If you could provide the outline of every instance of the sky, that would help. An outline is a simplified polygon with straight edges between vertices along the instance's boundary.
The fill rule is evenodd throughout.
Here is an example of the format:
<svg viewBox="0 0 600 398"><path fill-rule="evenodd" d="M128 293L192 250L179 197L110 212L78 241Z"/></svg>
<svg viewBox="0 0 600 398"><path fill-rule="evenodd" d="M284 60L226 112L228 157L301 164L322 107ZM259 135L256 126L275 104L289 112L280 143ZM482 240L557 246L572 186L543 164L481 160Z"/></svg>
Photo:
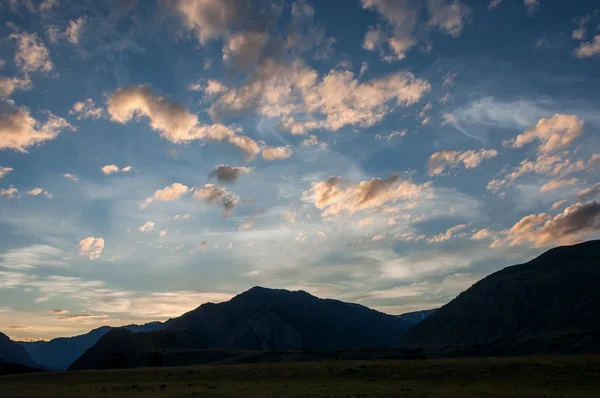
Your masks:
<svg viewBox="0 0 600 398"><path fill-rule="evenodd" d="M525 0L350 0L346 1L176 0L136 1L0 0L0 330L16 340L34 340L81 334L103 325L120 325L169 319L210 301L225 301L255 285L307 291L315 295L362 304L390 314L440 307L484 276L509 265L525 262L552 247L600 237L600 19L595 1Z"/></svg>

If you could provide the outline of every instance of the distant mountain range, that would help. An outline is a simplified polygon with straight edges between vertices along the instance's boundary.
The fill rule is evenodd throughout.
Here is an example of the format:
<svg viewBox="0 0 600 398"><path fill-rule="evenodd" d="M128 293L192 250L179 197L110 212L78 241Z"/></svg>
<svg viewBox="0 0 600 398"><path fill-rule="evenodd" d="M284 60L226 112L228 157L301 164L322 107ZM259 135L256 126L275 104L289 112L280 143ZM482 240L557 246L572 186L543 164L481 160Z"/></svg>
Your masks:
<svg viewBox="0 0 600 398"><path fill-rule="evenodd" d="M33 368L40 366L51 369L125 368L143 366L166 366L211 363L242 363L294 360L406 358L440 356L520 355L574 353L600 353L600 291L597 287L600 276L600 241L591 241L577 245L555 248L527 263L508 267L481 280L442 308L392 316L378 312L363 306L329 299L320 299L302 291L288 291L255 287L226 302L204 304L192 311L162 323L156 322L140 326L134 325L118 328L102 327L80 336L55 339L48 342L16 343L0 333L0 361L18 363Z"/></svg>
<svg viewBox="0 0 600 398"><path fill-rule="evenodd" d="M564 354L600 353L600 241L596 240L572 246L555 248L526 263L509 267L490 275L477 283L408 331L400 340L403 345L425 347L430 354L444 356Z"/></svg>
<svg viewBox="0 0 600 398"><path fill-rule="evenodd" d="M369 345L392 345L407 330L408 324L401 319L362 306L329 299L320 299L302 291L277 290L255 287L226 302L217 304L207 303L179 317L166 321L164 331L145 333L130 333L124 330L111 330L73 364L69 369L82 369L142 366L149 364L154 353L186 349L195 350L201 349L282 351L305 350L318 351L350 348Z"/></svg>

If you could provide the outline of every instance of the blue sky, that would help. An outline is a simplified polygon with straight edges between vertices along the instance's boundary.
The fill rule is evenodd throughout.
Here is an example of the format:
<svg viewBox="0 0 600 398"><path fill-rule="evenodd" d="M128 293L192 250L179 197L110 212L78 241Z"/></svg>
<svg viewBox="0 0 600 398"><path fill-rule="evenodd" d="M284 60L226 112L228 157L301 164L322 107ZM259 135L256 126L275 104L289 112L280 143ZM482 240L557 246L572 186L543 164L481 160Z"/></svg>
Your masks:
<svg viewBox="0 0 600 398"><path fill-rule="evenodd" d="M316 1L204 0L126 1L9 0L0 2L0 329L15 339L34 339L79 334L104 324L116 325L168 319L208 301L223 301L255 285L304 290L321 297L334 297L394 314L442 306L483 276L508 265L525 261L555 245L575 243L600 236L600 169L599 101L600 16L593 1L509 0L488 2L460 0L396 1L388 0Z"/></svg>

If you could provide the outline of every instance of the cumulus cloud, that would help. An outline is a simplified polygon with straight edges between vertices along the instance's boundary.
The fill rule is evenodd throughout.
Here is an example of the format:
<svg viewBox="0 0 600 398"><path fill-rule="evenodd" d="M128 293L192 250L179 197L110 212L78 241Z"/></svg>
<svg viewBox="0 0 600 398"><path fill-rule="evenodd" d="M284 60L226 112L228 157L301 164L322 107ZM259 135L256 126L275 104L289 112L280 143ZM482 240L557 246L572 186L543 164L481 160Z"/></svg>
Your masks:
<svg viewBox="0 0 600 398"><path fill-rule="evenodd" d="M132 166L128 166L121 168L114 164L110 164L112 165L107 165L103 166L101 170L105 175L109 175L113 173L125 172L129 172L133 170Z"/></svg>
<svg viewBox="0 0 600 398"><path fill-rule="evenodd" d="M579 58L588 58L596 56L600 54L600 35L596 35L592 41L590 42L581 43L579 47L574 51L574 55Z"/></svg>
<svg viewBox="0 0 600 398"><path fill-rule="evenodd" d="M0 100L0 150L9 149L26 153L28 148L46 141L54 139L63 129L68 128L75 129L64 119L56 116L49 112L46 112L48 116L46 123L42 124L31 116L28 108L16 106L14 102L9 100L5 101Z"/></svg>
<svg viewBox="0 0 600 398"><path fill-rule="evenodd" d="M0 179L4 178L7 175L14 170L13 168L0 166Z"/></svg>
<svg viewBox="0 0 600 398"><path fill-rule="evenodd" d="M153 92L149 85L139 85L118 89L107 99L107 109L112 121L119 123L127 123L135 117L140 118L145 116L149 119L151 128L159 132L162 137L174 143L183 143L195 140L226 141L242 150L247 156L248 160L253 158L259 153L260 148L256 142L248 137L239 135L235 130L221 124L201 125L196 115L192 114L183 106Z"/></svg>
<svg viewBox="0 0 600 398"><path fill-rule="evenodd" d="M493 234L490 230L486 229L483 229L476 231L471 237L472 240L480 240L487 239L493 236Z"/></svg>
<svg viewBox="0 0 600 398"><path fill-rule="evenodd" d="M390 59L392 56L385 56L383 46L386 44L395 59L404 59L408 51L418 43L417 30L438 29L442 32L453 37L459 37L465 25L469 21L471 12L469 8L459 0L429 0L421 2L388 0L362 0L362 7L378 12L387 25L384 32L384 27L370 28L363 43L363 47L369 50L380 50L384 59ZM426 25L419 26L419 21L423 20L424 11L427 11Z"/></svg>
<svg viewBox="0 0 600 398"><path fill-rule="evenodd" d="M249 173L253 171L253 168L248 167L236 166L232 166L221 164L222 165L217 165L209 175L209 178L216 177L219 182L230 183L237 181L241 175Z"/></svg>
<svg viewBox="0 0 600 398"><path fill-rule="evenodd" d="M517 136L513 142L506 142L514 148L520 148L534 141L538 140L540 143L537 149L538 154L548 154L560 149L566 148L582 133L584 122L574 115L556 114L550 118L543 118L539 120L536 126Z"/></svg>
<svg viewBox="0 0 600 398"><path fill-rule="evenodd" d="M79 182L79 177L76 175L68 173L67 173L63 175L63 177L71 181L75 182Z"/></svg>
<svg viewBox="0 0 600 398"><path fill-rule="evenodd" d="M173 184L162 189L158 190L150 197L148 197L140 207L140 209L144 209L148 204L154 201L160 201L164 202L173 201L179 199L191 190L188 186L178 183L173 183Z"/></svg>
<svg viewBox="0 0 600 398"><path fill-rule="evenodd" d="M596 202L591 202L587 203L580 203L567 207L564 212L552 218L545 214L532 215L525 217L512 227L509 231L505 232L505 238L496 240L492 245L498 247L506 243L513 245L522 245L526 244L536 247L542 247L552 245L557 245L572 244L580 242L592 235L597 234L600 230L600 203Z"/></svg>
<svg viewBox="0 0 600 398"><path fill-rule="evenodd" d="M229 191L222 187L211 184L205 184L203 188L196 189L193 195L194 199L204 199L207 203L220 205L223 209L223 217L231 215L232 211L239 201L239 197L231 191Z"/></svg>
<svg viewBox="0 0 600 398"><path fill-rule="evenodd" d="M153 231L155 227L155 223L151 221L148 221L146 222L137 229L141 232L146 232Z"/></svg>
<svg viewBox="0 0 600 398"><path fill-rule="evenodd" d="M96 238L91 236L83 239L79 242L79 256L87 256L90 260L94 260L99 258L103 252L105 243L103 238Z"/></svg>
<svg viewBox="0 0 600 398"><path fill-rule="evenodd" d="M53 69L53 65L49 57L49 52L39 38L35 33L16 32L9 35L9 38L16 41L17 46L17 50L15 54L15 62L18 68L24 73L28 73L37 71L48 72Z"/></svg>
<svg viewBox="0 0 600 398"><path fill-rule="evenodd" d="M263 148L262 152L262 156L264 160L270 161L275 160L282 160L290 158L293 154L293 150L288 146L281 146L279 147L267 147Z"/></svg>
<svg viewBox="0 0 600 398"><path fill-rule="evenodd" d="M266 63L257 69L257 77L239 88L229 88L220 95L210 108L211 115L217 119L251 110L257 111L260 115L273 119L279 119L281 127L297 135L303 135L314 129L324 129L336 131L346 126L356 126L367 127L378 123L395 108L408 106L416 103L432 88L426 80L415 78L413 74L405 71L393 73L383 77L364 82L357 81L351 71L332 70L320 79L316 71L298 60L288 65L283 66L275 63Z"/></svg>
<svg viewBox="0 0 600 398"><path fill-rule="evenodd" d="M547 192L553 190L554 190L579 183L577 178L572 178L570 179L555 179L548 182L544 184L540 187L540 191L543 192Z"/></svg>
<svg viewBox="0 0 600 398"><path fill-rule="evenodd" d="M323 148L327 147L327 143L319 142L318 138L314 135L310 135L309 137L301 141L301 146L308 147L312 147L319 146L319 147Z"/></svg>
<svg viewBox="0 0 600 398"><path fill-rule="evenodd" d="M95 102L90 98L85 99L87 100L75 102L72 107L69 111L69 114L73 115L77 115L77 120L88 119L98 120L102 116L104 112L102 108L96 106Z"/></svg>
<svg viewBox="0 0 600 398"><path fill-rule="evenodd" d="M577 192L577 194L578 198L583 199L590 199L596 197L599 193L600 195L600 182L599 182L590 187L581 190Z"/></svg>
<svg viewBox="0 0 600 398"><path fill-rule="evenodd" d="M52 199L53 195L44 189L42 188L37 187L27 191L27 195L33 196L37 196L42 195L49 199Z"/></svg>
<svg viewBox="0 0 600 398"><path fill-rule="evenodd" d="M345 213L352 215L357 212L378 207L387 203L403 200L415 200L425 193L431 184L416 185L410 181L402 180L397 176L391 176L386 179L375 178L369 181L363 181L356 185L345 185L341 177L331 176L325 181L313 183L311 189L303 193L302 200L313 203L317 208L323 210L322 216L335 215Z"/></svg>
<svg viewBox="0 0 600 398"><path fill-rule="evenodd" d="M11 199L15 198L18 194L18 189L13 186L8 187L10 188L6 188L0 189L0 196L5 196Z"/></svg>
<svg viewBox="0 0 600 398"><path fill-rule="evenodd" d="M377 235L376 235L372 237L372 241L377 241L382 240L386 238L386 235L384 234L379 234Z"/></svg>
<svg viewBox="0 0 600 398"><path fill-rule="evenodd" d="M85 23L85 18L81 17L77 19L70 21L68 26L65 32L65 34L69 42L76 45L79 44L81 34L83 30Z"/></svg>
<svg viewBox="0 0 600 398"><path fill-rule="evenodd" d="M430 156L428 162L428 174L432 176L442 175L446 169L459 167L462 163L466 169L472 169L477 167L485 159L493 158L499 154L496 150L482 150L469 150L462 152L449 150L437 152Z"/></svg>
<svg viewBox="0 0 600 398"><path fill-rule="evenodd" d="M29 90L33 87L31 80L28 76L21 78L15 78L17 77L9 78L4 77L0 78L0 98L5 98L9 97L16 91L25 91Z"/></svg>
<svg viewBox="0 0 600 398"><path fill-rule="evenodd" d="M167 230L166 228L165 230L161 230L159 233L160 238L161 237L165 237L166 236L168 231Z"/></svg>
<svg viewBox="0 0 600 398"><path fill-rule="evenodd" d="M561 207L567 202L566 198L565 200L561 200L553 203L551 207L553 211L554 210L557 209Z"/></svg>
<svg viewBox="0 0 600 398"><path fill-rule="evenodd" d="M461 224L450 228L445 232L437 235L429 239L428 240L429 243L438 243L450 240L451 239L455 236L455 233L460 231L468 226L470 224Z"/></svg>

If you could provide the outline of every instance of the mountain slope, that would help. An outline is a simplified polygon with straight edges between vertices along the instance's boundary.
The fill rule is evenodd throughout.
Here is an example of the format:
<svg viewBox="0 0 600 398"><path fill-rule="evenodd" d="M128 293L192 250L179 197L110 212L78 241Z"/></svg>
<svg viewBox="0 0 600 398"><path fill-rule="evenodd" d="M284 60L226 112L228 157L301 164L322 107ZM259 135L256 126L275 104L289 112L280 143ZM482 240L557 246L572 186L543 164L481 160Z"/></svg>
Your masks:
<svg viewBox="0 0 600 398"><path fill-rule="evenodd" d="M104 326L93 330L85 334L71 337L53 339L47 342L19 342L31 356L36 363L49 369L60 370L65 370L78 358L87 350L91 347L105 334L112 329L110 326ZM163 324L160 322L153 322L143 325L130 325L121 327L134 332L145 332L163 329Z"/></svg>
<svg viewBox="0 0 600 398"><path fill-rule="evenodd" d="M210 347L228 349L280 350L315 350L340 349L368 345L381 345L392 344L407 328L407 324L400 319L376 311L363 306L330 299L320 299L302 291L290 291L255 287L226 302L217 304L205 304L194 310L167 322L167 330L188 330L207 343Z"/></svg>
<svg viewBox="0 0 600 398"><path fill-rule="evenodd" d="M407 328L407 324L401 319L372 310L364 306L326 299L320 299L302 291L293 292L255 287L226 302L217 304L204 304L196 309L165 323L166 329L158 332L134 334L112 329L71 365L70 369L90 369L97 368L147 366L151 358L175 357L184 359L194 357L194 363L198 363L198 357L206 354L191 351L202 349L230 350L329 350L371 345L388 345L394 343Z"/></svg>
<svg viewBox="0 0 600 398"><path fill-rule="evenodd" d="M453 346L440 352L455 355L497 355L563 353L581 353L600 352L600 290L597 285L600 280L600 241L591 241L577 245L555 248L526 263L505 268L483 279L426 319L413 327L400 339L403 344L426 346Z"/></svg>
<svg viewBox="0 0 600 398"><path fill-rule="evenodd" d="M402 314L396 316L408 323L411 327L421 322L426 319L438 309L431 309L429 310L424 310L411 312Z"/></svg>
<svg viewBox="0 0 600 398"><path fill-rule="evenodd" d="M11 340L9 337L2 333L0 333L0 360L5 362L33 367L37 367L36 363L33 360L26 350L17 343Z"/></svg>

